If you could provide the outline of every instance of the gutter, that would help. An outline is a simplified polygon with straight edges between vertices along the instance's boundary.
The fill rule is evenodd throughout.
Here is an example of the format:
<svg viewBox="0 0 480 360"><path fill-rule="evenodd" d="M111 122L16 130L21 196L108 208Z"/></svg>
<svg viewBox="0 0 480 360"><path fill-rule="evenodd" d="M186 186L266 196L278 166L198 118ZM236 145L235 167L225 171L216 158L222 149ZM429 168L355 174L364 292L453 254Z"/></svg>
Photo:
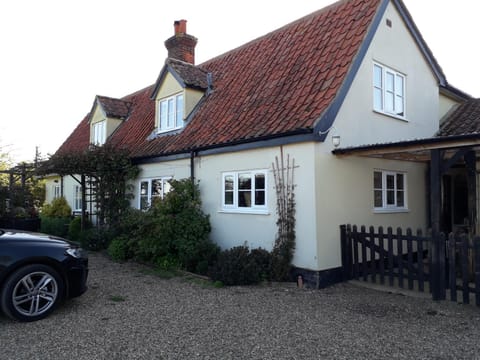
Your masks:
<svg viewBox="0 0 480 360"><path fill-rule="evenodd" d="M194 152L194 157L199 156L201 152L208 152L208 154L214 154L237 151L288 144L293 142L310 141L319 141L318 137L313 133L313 129L299 129L286 133L278 134L261 137L239 140L228 143L214 144L189 148L178 151L160 154L149 155L147 156L132 157L132 161L136 164L154 163L155 162L165 160L173 160L191 157Z"/></svg>

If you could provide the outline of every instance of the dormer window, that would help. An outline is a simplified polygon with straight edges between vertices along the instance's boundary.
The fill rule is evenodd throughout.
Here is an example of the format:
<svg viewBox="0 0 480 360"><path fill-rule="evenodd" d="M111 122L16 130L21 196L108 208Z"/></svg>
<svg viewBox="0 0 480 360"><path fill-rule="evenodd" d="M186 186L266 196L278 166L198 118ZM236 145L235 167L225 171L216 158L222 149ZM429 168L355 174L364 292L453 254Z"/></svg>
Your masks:
<svg viewBox="0 0 480 360"><path fill-rule="evenodd" d="M104 144L106 140L106 120L102 120L102 121L97 122L92 125L93 134L92 143L95 145L100 146Z"/></svg>
<svg viewBox="0 0 480 360"><path fill-rule="evenodd" d="M90 144L101 146L105 144L110 135L128 118L133 107L133 103L123 100L96 95L92 109L89 116L90 132Z"/></svg>
<svg viewBox="0 0 480 360"><path fill-rule="evenodd" d="M158 131L161 132L169 131L182 128L184 121L184 98L183 93L181 93L159 101L159 107L158 111L159 117L159 124Z"/></svg>

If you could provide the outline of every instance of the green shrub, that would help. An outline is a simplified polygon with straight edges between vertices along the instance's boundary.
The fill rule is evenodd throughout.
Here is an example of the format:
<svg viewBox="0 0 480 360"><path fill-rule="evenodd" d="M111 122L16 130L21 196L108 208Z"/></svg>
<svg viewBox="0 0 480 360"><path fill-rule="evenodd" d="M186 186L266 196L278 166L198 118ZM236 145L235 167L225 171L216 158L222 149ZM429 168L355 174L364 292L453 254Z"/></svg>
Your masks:
<svg viewBox="0 0 480 360"><path fill-rule="evenodd" d="M137 253L140 258L155 263L166 256L170 256L178 260L181 267L189 271L206 274L209 266L213 263L219 250L217 246L210 241L209 236L211 229L208 215L202 213L199 189L190 179L170 180L171 190L165 197L154 202L150 210L146 213L141 232L142 236L138 240L138 246Z"/></svg>
<svg viewBox="0 0 480 360"><path fill-rule="evenodd" d="M205 275L216 259L219 249L209 238L211 228L208 215L202 213L199 189L190 179L169 182L173 189L162 199L155 200L148 212L129 208L123 213L121 221L116 224L115 229L111 229L108 239L91 232L83 241L84 246L90 249L98 247L109 243L108 252L116 260L125 260L133 258L156 265L160 269L166 270L179 268Z"/></svg>
<svg viewBox="0 0 480 360"><path fill-rule="evenodd" d="M62 237L66 237L68 233L68 229L71 218L69 217L51 217L41 216L41 222L40 231L47 234Z"/></svg>
<svg viewBox="0 0 480 360"><path fill-rule="evenodd" d="M276 243L272 251L271 275L273 280L278 281L288 281L291 268L291 263L295 247L295 233L287 233L279 236L280 241L276 241Z"/></svg>
<svg viewBox="0 0 480 360"><path fill-rule="evenodd" d="M124 242L126 258L124 260L135 258L139 258L143 261L151 261L152 259L150 245L154 246L150 239L155 236L154 230L152 226L152 220L150 215L146 212L131 208L129 208L124 213L121 220L112 231L113 242L118 237L122 238L118 241ZM140 248L140 242L144 242L142 248Z"/></svg>
<svg viewBox="0 0 480 360"><path fill-rule="evenodd" d="M48 217L61 218L70 217L72 212L71 208L68 203L64 197L59 197L52 200L51 204L46 204L41 208L41 213L44 217Z"/></svg>
<svg viewBox="0 0 480 360"><path fill-rule="evenodd" d="M210 277L215 281L219 281L226 285L243 285L256 284L269 277L268 267L270 262L269 258L270 256L268 252L262 249L254 249L251 252L247 246L238 246L227 250L222 251L218 256L216 263L210 268Z"/></svg>
<svg viewBox="0 0 480 360"><path fill-rule="evenodd" d="M82 233L81 226L81 217L75 217L70 223L68 227L68 239L69 239L76 242L80 242L81 238L81 231ZM85 223L84 224L85 228L84 231L89 229L93 226L89 219L85 219Z"/></svg>
<svg viewBox="0 0 480 360"><path fill-rule="evenodd" d="M179 268L179 260L174 257L170 255L167 255L156 259L155 263L156 267L161 270L166 271L174 270Z"/></svg>
<svg viewBox="0 0 480 360"><path fill-rule="evenodd" d="M132 257L130 256L129 252L128 243L129 240L128 237L124 235L125 236L120 236L113 239L110 243L107 250L108 253L114 261L124 261Z"/></svg>
<svg viewBox="0 0 480 360"><path fill-rule="evenodd" d="M106 249L114 237L112 231L109 229L91 228L87 230L80 233L80 242L81 246L85 249L96 251L103 250L101 249Z"/></svg>
<svg viewBox="0 0 480 360"><path fill-rule="evenodd" d="M271 280L271 276L272 256L271 252L261 248L251 249L250 255L253 261L258 267L260 276L260 280L264 281Z"/></svg>

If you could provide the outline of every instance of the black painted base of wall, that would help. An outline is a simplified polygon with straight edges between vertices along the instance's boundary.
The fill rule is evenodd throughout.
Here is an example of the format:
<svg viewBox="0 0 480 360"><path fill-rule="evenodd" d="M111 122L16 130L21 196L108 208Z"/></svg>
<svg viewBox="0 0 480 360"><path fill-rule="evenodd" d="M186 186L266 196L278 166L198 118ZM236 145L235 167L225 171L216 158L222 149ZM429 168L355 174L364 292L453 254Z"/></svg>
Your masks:
<svg viewBox="0 0 480 360"><path fill-rule="evenodd" d="M301 276L303 285L309 288L315 289L319 289L327 287L343 281L343 272L341 267L335 268L319 271L315 271L301 268L293 267L291 273L292 280L298 282L298 277Z"/></svg>

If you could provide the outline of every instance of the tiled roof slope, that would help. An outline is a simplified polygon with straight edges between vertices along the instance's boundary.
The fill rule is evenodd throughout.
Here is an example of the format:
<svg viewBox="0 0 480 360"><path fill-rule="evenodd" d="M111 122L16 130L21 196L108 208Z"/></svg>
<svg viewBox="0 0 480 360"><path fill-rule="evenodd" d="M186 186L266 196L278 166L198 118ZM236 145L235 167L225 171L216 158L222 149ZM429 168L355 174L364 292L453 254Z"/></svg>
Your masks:
<svg viewBox="0 0 480 360"><path fill-rule="evenodd" d="M152 140L146 140L155 128L154 101L149 98L155 87L147 88L122 99L133 104L130 117L117 130L109 140L120 146L125 146L130 149L133 157L148 157L185 152L192 150L226 145L312 131L317 121L334 99L343 82L372 22L381 0L344 0L318 11L198 66L202 71L213 73L213 91L204 99L182 131L172 135L160 135Z"/></svg>
<svg viewBox="0 0 480 360"><path fill-rule="evenodd" d="M459 105L448 114L446 119L443 121L437 136L445 136L464 135L480 133L480 99L472 99Z"/></svg>
<svg viewBox="0 0 480 360"><path fill-rule="evenodd" d="M89 147L90 139L90 135L89 114L87 114L70 135L64 142L57 151L56 154L62 154L81 151L85 150Z"/></svg>
<svg viewBox="0 0 480 360"><path fill-rule="evenodd" d="M207 72L199 67L193 65L179 60L173 59L167 59L166 64L172 67L173 70L181 77L184 82L186 86L205 90L208 88L207 77Z"/></svg>
<svg viewBox="0 0 480 360"><path fill-rule="evenodd" d="M119 119L125 119L128 117L132 103L123 100L102 96L97 96L96 98L102 107L108 117L111 117Z"/></svg>

